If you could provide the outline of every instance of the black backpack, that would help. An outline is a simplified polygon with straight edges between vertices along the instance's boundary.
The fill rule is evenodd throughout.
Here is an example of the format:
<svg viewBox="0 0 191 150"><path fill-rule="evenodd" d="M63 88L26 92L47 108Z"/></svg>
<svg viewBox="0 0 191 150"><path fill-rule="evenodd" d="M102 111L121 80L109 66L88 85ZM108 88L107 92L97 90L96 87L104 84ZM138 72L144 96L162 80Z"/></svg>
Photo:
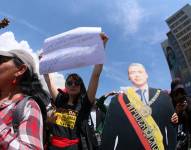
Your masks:
<svg viewBox="0 0 191 150"><path fill-rule="evenodd" d="M82 148L84 150L99 150L99 147L95 132L93 122L91 118L90 116L90 118L91 124L87 123L89 122L89 119L82 120L84 121L82 122L81 123L81 133L80 133Z"/></svg>
<svg viewBox="0 0 191 150"><path fill-rule="evenodd" d="M44 103L44 101L43 103L40 99L39 101L35 96L35 98L30 96L25 96L23 100L19 101L15 108L13 112L12 123L14 131L15 132L19 131L18 130L18 128L22 119L24 110L24 108L26 104L29 99L35 100L35 101L39 106L40 107L43 119L43 145L45 146L47 139L48 138L46 130L47 130L46 123L47 116L46 107Z"/></svg>
<svg viewBox="0 0 191 150"><path fill-rule="evenodd" d="M80 122L79 124L80 136L82 148L84 150L98 150L99 148L98 142L96 136L93 123L92 119L90 115L90 113L85 114L88 116L84 117L84 119L80 118L79 117ZM76 110L80 111L81 107L82 100L80 100L77 105ZM89 123L89 118L91 122L91 124L89 124Z"/></svg>

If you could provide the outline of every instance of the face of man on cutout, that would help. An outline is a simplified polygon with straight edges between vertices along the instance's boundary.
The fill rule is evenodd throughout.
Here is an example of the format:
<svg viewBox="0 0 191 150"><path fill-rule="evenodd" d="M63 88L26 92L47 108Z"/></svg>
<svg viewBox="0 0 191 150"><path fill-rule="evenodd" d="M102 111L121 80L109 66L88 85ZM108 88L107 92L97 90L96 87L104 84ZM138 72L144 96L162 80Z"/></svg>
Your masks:
<svg viewBox="0 0 191 150"><path fill-rule="evenodd" d="M145 68L139 65L133 65L129 67L128 72L129 79L132 83L134 86L138 87L138 88L143 86L147 84L148 76L148 75L145 69L143 69Z"/></svg>

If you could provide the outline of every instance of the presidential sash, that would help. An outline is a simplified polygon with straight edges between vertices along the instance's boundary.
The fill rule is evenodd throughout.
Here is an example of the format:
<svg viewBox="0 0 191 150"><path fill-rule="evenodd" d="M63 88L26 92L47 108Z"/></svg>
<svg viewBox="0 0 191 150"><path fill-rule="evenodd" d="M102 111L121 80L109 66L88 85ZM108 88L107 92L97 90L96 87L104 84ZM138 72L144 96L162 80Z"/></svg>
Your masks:
<svg viewBox="0 0 191 150"><path fill-rule="evenodd" d="M125 93L129 101L130 102L126 104L123 98L123 94L119 94L118 99L119 102L124 111L126 116L130 122L136 133L139 139L143 146L146 150L164 150L163 139L161 132L159 128L155 122L151 115L152 110L151 109L148 105L143 104L139 97L136 93L133 88L128 88L126 92Z"/></svg>

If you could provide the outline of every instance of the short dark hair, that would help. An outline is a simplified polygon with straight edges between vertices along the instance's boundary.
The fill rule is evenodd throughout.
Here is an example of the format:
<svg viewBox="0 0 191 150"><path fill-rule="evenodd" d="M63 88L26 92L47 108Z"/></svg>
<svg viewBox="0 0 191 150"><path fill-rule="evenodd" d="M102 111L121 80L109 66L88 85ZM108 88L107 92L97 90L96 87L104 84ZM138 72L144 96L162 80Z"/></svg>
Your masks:
<svg viewBox="0 0 191 150"><path fill-rule="evenodd" d="M176 79L172 80L171 85L171 91L173 91L177 85L182 85L182 82L180 78L174 78Z"/></svg>
<svg viewBox="0 0 191 150"><path fill-rule="evenodd" d="M174 78L176 79L172 80L171 85L171 90L170 95L172 99L174 105L176 105L177 102L182 102L184 98L185 100L187 96L187 95L186 91L182 82L180 78Z"/></svg>
<svg viewBox="0 0 191 150"><path fill-rule="evenodd" d="M180 91L184 92L186 95L186 91L184 86L180 78L175 78L171 83L171 94L173 92Z"/></svg>

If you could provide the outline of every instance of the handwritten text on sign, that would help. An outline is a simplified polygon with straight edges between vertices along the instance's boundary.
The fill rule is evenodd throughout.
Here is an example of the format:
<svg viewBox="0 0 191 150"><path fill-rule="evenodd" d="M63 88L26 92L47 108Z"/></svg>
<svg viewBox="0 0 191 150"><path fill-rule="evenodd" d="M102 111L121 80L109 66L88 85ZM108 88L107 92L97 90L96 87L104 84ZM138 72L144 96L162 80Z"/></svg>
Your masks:
<svg viewBox="0 0 191 150"><path fill-rule="evenodd" d="M84 66L96 64L100 64L104 63L105 57L105 53L103 45L103 42L100 37L101 29L102 28L92 27L81 27L63 33L49 38L45 40L43 47L43 56L40 62L40 73L42 74L59 71L63 70L68 69L76 68Z"/></svg>

